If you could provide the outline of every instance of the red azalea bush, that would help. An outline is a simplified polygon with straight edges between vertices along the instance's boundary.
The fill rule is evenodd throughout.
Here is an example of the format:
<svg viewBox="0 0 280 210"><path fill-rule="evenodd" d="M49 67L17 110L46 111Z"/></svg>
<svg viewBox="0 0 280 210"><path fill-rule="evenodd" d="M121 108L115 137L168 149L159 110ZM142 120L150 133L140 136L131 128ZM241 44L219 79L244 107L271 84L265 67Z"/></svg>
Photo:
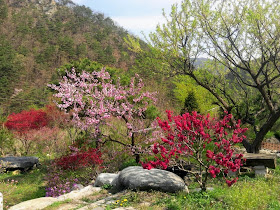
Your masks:
<svg viewBox="0 0 280 210"><path fill-rule="evenodd" d="M64 170L68 169L75 170L83 167L87 167L89 166L93 167L97 165L101 165L103 161L101 158L101 153L98 149L94 149L92 148L86 151L79 151L78 149L70 147L75 151L72 154L64 156L56 160L56 165L63 168Z"/></svg>
<svg viewBox="0 0 280 210"><path fill-rule="evenodd" d="M46 112L42 110L29 109L28 111L24 110L21 112L16 114L14 113L8 116L5 126L10 130L16 131L17 133L22 134L29 131L30 130L35 129L39 129L47 125L48 124Z"/></svg>
<svg viewBox="0 0 280 210"><path fill-rule="evenodd" d="M157 167L165 169L169 166L176 166L180 169L188 172L193 175L200 186L202 190L206 190L206 185L209 175L214 178L221 173L226 180L226 183L230 186L236 182L237 178L228 181L225 176L230 171L236 172L242 165L242 154L234 154L233 145L242 142L245 137L243 134L246 132L247 128L240 128L240 120L237 122L232 122L232 115L228 114L221 120L210 119L209 115L205 116L198 114L195 112L182 114L184 115L173 116L171 111L167 111L168 120L164 121L158 118L157 119L158 124L162 132L161 142L153 145L152 150L155 160L146 163L142 163L143 168L149 169ZM197 172L191 171L185 167L191 163L196 165Z"/></svg>
<svg viewBox="0 0 280 210"><path fill-rule="evenodd" d="M10 130L14 133L15 137L21 141L25 155L29 153L33 142L33 137L32 133L37 130L39 130L44 127L48 124L48 121L47 116L45 111L41 110L30 109L29 111L25 110L21 112L16 114L14 113L8 116L7 120L4 125Z"/></svg>

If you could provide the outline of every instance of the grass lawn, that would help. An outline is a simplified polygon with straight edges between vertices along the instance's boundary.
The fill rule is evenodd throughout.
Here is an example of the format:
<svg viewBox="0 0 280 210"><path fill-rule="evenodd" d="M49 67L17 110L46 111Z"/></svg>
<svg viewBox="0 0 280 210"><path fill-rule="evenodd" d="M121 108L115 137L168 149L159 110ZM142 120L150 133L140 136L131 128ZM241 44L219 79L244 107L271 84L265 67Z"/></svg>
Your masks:
<svg viewBox="0 0 280 210"><path fill-rule="evenodd" d="M280 174L276 176L268 178L252 178L247 176L241 177L238 182L231 187L229 187L222 181L215 180L215 183L211 183L210 186L215 188L214 190L201 193L202 192L192 192L189 194L183 193L171 194L159 192L132 192L130 191L125 195L119 198L115 203L110 206L107 206L107 209L112 209L123 206L133 206L140 209L172 209L176 210L187 209L236 209L280 209Z"/></svg>
<svg viewBox="0 0 280 210"><path fill-rule="evenodd" d="M46 169L45 168L41 168L39 169L35 169L31 171L21 174L16 174L12 172L4 173L0 174L0 192L2 192L4 199L4 209L24 201L40 197L44 197L45 195L45 188L44 184L45 184L44 178L46 173Z"/></svg>
<svg viewBox="0 0 280 210"><path fill-rule="evenodd" d="M108 209L112 209L123 206L132 206L138 209L222 209L280 209L280 175L279 158L277 169L271 171L267 178L261 177L256 178L246 175L240 176L238 182L231 187L228 187L225 183L223 179L212 179L209 183L209 187L213 187L214 190L201 193L199 192L191 192L190 194L182 193L172 194L153 191L149 192L137 192L129 191L117 198L116 202L106 207ZM4 195L4 208L14 205L23 201L45 196L44 177L46 173L46 168L39 168L24 174L14 175L12 173L4 174L0 174L0 190ZM83 201L89 204L94 202L99 199L103 198L107 195L98 196L97 195L84 199ZM191 191L198 186L194 183L189 186ZM56 205L51 208L56 210Z"/></svg>

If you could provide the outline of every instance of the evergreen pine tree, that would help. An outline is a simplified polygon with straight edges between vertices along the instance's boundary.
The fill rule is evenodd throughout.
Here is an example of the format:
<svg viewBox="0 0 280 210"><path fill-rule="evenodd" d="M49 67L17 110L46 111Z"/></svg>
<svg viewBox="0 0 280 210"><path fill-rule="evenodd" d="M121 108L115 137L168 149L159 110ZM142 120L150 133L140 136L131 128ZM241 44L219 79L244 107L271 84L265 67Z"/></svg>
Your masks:
<svg viewBox="0 0 280 210"><path fill-rule="evenodd" d="M181 111L181 114L184 114L185 112L189 112L189 113L193 111L195 111L199 112L199 106L197 102L197 100L193 91L191 91L186 98L184 103L184 107Z"/></svg>

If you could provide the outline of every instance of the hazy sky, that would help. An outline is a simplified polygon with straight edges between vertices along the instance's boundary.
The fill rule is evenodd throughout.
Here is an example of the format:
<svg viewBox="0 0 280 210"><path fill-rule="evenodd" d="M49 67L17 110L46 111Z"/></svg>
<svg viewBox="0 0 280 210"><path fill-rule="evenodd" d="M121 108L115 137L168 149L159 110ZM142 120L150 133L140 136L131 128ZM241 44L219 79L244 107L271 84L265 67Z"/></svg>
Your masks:
<svg viewBox="0 0 280 210"><path fill-rule="evenodd" d="M142 37L140 33L142 31L147 35L152 31L154 31L158 23L162 23L164 20L162 13L163 7L168 15L172 4L181 2L181 0L71 0L80 5L84 5L91 8L94 12L101 12L108 16L118 23L118 24L134 34Z"/></svg>

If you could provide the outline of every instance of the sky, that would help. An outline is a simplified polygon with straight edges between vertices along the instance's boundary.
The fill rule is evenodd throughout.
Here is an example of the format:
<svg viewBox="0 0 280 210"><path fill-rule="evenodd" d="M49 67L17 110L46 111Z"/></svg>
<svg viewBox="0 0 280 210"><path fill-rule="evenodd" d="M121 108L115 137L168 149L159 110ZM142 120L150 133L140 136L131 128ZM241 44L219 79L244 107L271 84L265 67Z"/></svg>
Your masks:
<svg viewBox="0 0 280 210"><path fill-rule="evenodd" d="M75 3L80 5L84 5L91 8L95 12L101 12L112 19L118 24L133 34L138 36L142 38L141 31L147 36L150 32L154 32L158 23L163 23L164 19L162 15L162 9L164 8L166 15L170 13L172 4L181 2L181 0L71 0Z"/></svg>

